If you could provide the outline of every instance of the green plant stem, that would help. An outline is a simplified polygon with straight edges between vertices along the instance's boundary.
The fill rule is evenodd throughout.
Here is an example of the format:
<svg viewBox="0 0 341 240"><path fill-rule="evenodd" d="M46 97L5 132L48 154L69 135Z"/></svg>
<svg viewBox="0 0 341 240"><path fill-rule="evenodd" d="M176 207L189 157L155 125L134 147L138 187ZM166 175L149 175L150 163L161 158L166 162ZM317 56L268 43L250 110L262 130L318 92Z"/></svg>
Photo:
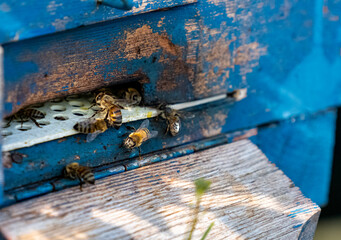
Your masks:
<svg viewBox="0 0 341 240"><path fill-rule="evenodd" d="M213 221L205 232L201 239L201 240L205 240L212 227L214 226L214 222Z"/></svg>
<svg viewBox="0 0 341 240"><path fill-rule="evenodd" d="M195 209L194 210L194 218L190 232L188 237L187 240L191 240L192 238L193 233L195 229L196 225L198 221L198 217L200 209L201 196L197 196Z"/></svg>

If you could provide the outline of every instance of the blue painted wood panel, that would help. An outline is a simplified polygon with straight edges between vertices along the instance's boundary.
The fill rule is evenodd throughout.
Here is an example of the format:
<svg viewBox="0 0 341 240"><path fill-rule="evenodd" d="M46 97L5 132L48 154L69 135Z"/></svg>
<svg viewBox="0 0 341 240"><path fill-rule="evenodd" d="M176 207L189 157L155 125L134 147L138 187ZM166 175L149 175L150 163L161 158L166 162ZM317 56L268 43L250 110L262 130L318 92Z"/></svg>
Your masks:
<svg viewBox="0 0 341 240"><path fill-rule="evenodd" d="M335 135L336 111L333 110L310 116L300 119L300 118L284 121L277 124L259 128L258 133L250 139L261 149L271 162L275 163L301 190L306 197L310 198L316 203L321 206L325 206L328 202L329 187L330 183L332 166Z"/></svg>
<svg viewBox="0 0 341 240"><path fill-rule="evenodd" d="M196 55L197 47L190 49L189 42L194 42L192 46L198 43L200 37L197 25L197 12L193 5L188 5L183 7L142 15L135 18L128 18L90 26L71 31L4 45L5 51L5 113L15 111L29 103L45 101L60 96L89 91L110 84L137 81L143 85L145 103L150 104L156 101L163 101L180 102L184 100L193 98L191 82L194 78L196 66Z"/></svg>
<svg viewBox="0 0 341 240"><path fill-rule="evenodd" d="M135 0L133 9L128 11L113 8L103 5L97 6L96 0L89 0L85 1L77 0L59 0L49 1L27 0L22 1L10 0L8 1L0 1L0 19L3 21L0 25L0 43L12 41L16 41L30 38L53 33L95 23L139 14L143 13L182 5L194 2L197 0L166 0L162 1L148 0Z"/></svg>
<svg viewBox="0 0 341 240"><path fill-rule="evenodd" d="M5 191L15 187L50 179L61 175L63 168L69 163L76 161L84 165L95 167L107 164L118 163L120 160L137 157L139 151L128 152L122 146L123 141L127 136L123 135L128 132L124 125L118 130L111 128L96 138L93 142L87 143L85 134L81 134L36 145L14 151L27 155L21 164L13 164L12 168L5 169ZM173 137L165 134L167 126L165 122L160 120L151 119L151 129L159 131L158 137L150 140L141 146L141 150L143 154L166 149L210 137L220 134L228 114L229 108L234 103L228 100L224 100L212 104L208 104L204 107L198 108L193 108L189 114L194 115L194 117L188 118L184 118L182 122L182 131L179 136ZM141 121L125 124L137 128L141 125Z"/></svg>
<svg viewBox="0 0 341 240"><path fill-rule="evenodd" d="M145 101L150 104L156 101L178 102L210 96L240 88L248 88L249 99L244 104L255 118L246 118L245 126L258 124L276 119L283 119L302 113L312 113L341 103L340 94L336 94L341 84L341 76L337 73L341 66L339 47L340 41L331 39L338 32L336 24L325 24L326 18L323 14L323 0L286 1L282 0L275 3L254 1L236 1L229 3L222 1L205 1L171 10L146 14L37 39L5 45L6 55L6 113L17 110L26 103L31 103L58 96L89 90L89 86L95 86L120 82L134 79L144 83ZM328 56L324 54L322 40L326 31L332 34L328 41L333 45ZM166 36L166 41L162 43L150 40ZM186 20L179 17L186 16ZM128 41L131 36L133 41Z"/></svg>

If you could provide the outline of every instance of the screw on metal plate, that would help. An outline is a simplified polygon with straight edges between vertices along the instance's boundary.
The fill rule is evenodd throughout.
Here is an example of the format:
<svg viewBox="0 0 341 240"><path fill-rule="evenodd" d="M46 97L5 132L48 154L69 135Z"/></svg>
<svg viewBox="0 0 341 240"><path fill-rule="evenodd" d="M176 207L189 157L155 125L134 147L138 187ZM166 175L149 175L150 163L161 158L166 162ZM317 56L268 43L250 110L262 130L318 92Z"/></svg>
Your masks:
<svg viewBox="0 0 341 240"><path fill-rule="evenodd" d="M100 5L100 4L114 8L120 9L123 10L131 10L133 6L133 0L97 0L97 4Z"/></svg>

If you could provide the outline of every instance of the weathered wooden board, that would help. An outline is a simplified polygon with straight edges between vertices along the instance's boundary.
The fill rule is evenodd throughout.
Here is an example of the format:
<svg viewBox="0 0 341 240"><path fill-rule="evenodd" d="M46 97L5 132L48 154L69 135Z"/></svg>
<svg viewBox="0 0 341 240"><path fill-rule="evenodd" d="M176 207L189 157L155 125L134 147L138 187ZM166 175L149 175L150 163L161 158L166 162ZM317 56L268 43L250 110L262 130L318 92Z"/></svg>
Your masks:
<svg viewBox="0 0 341 240"><path fill-rule="evenodd" d="M90 24L148 12L183 5L190 3L196 2L196 0L165 0L161 1L151 0L134 0L134 6L132 10L126 11L113 8L103 5L97 7L96 0L89 0L85 1L77 0L58 0L50 1L28 0L21 1L10 0L0 4L0 18L3 24L0 24L0 43L12 41L16 41L70 29L79 27Z"/></svg>
<svg viewBox="0 0 341 240"><path fill-rule="evenodd" d="M235 143L214 148L187 156L151 165L100 180L93 186L87 186L82 192L76 187L24 202L0 211L0 228L3 234L10 239L148 239L182 239L188 233L195 199L193 180L203 177L212 181L211 190L203 197L198 225L193 238L198 240L211 222L216 223L209 234L209 239L312 239L320 211L319 207L303 196L298 188L278 168L271 164L257 147L246 139Z"/></svg>

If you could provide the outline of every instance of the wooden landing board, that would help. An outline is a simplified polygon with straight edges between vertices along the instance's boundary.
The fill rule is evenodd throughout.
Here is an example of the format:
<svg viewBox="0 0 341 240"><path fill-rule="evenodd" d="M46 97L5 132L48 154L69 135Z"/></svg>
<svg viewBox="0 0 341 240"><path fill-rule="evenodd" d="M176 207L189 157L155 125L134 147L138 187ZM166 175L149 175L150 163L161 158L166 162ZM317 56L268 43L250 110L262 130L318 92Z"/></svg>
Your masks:
<svg viewBox="0 0 341 240"><path fill-rule="evenodd" d="M237 142L151 165L102 179L97 181L95 186L86 186L82 192L75 187L24 202L0 210L0 227L3 234L10 239L139 239L184 239L189 230L195 198L193 180L203 177L212 181L211 189L203 198L201 211L197 228L194 234L194 239L199 239L211 222L216 223L206 239L312 239L320 211L319 207L303 196L300 191L277 167L270 163L261 151L248 140L242 140Z"/></svg>

